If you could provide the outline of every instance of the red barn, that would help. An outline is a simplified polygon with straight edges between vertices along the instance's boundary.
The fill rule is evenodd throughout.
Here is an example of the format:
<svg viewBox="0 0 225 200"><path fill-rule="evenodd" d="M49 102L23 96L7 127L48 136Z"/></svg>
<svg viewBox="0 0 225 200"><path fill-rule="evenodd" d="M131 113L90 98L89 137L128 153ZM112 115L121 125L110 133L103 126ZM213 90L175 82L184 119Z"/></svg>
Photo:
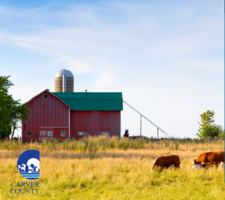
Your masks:
<svg viewBox="0 0 225 200"><path fill-rule="evenodd" d="M78 138L89 135L94 136L102 135L119 136L121 135L121 110L123 110L123 104L122 93L109 93L71 92L49 92L49 90L45 90L31 99L28 103L27 107L30 109L30 116L29 120L26 120L22 126L22 142L41 141L44 139L63 138Z"/></svg>

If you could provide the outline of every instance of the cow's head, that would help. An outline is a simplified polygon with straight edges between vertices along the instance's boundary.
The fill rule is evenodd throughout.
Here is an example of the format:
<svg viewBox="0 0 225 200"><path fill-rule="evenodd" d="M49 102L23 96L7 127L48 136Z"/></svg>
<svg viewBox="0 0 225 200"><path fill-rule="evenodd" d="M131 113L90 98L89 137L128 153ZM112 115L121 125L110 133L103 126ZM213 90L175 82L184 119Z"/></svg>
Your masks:
<svg viewBox="0 0 225 200"><path fill-rule="evenodd" d="M203 168L203 165L202 167L201 162L196 162L195 158L193 164L192 162L192 167L193 169L197 168L198 169Z"/></svg>
<svg viewBox="0 0 225 200"><path fill-rule="evenodd" d="M163 167L155 165L154 164L151 170L151 171L155 170L158 171L162 171L162 169Z"/></svg>
<svg viewBox="0 0 225 200"><path fill-rule="evenodd" d="M196 168L199 169L204 167L200 164L195 164L193 161L192 168L194 169Z"/></svg>
<svg viewBox="0 0 225 200"><path fill-rule="evenodd" d="M201 164L201 161L196 161L196 160L195 158L193 164Z"/></svg>

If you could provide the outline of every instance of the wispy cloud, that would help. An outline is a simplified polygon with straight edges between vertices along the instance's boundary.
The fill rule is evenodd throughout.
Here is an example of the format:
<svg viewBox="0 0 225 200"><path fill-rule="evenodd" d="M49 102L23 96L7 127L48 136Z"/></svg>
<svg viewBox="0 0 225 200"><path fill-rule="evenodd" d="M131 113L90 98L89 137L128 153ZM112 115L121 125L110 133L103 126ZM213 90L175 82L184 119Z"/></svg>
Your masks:
<svg viewBox="0 0 225 200"><path fill-rule="evenodd" d="M219 83L224 80L222 75L223 69L223 10L220 8L223 2L212 3L199 0L186 2L160 3L145 0L141 3L124 1L105 1L94 4L81 3L77 4L65 3L58 4L54 3L35 8L0 7L0 14L5 16L0 21L0 43L12 49L19 49L18 53L22 60L27 60L27 52L31 53L36 64L34 69L27 61L27 66L22 66L18 61L17 66L23 71L22 76L28 77L32 71L38 73L39 77L37 81L32 81L28 84L26 78L14 74L15 69L3 69L10 73L14 81L24 91L12 90L17 97L22 96L23 100L28 100L47 87L54 91L54 75L51 80L42 74L51 73L58 68L65 68L71 70L79 81L83 81L82 84L76 83L75 87L95 91L122 91L125 99L168 132L176 136L181 134L195 136L197 121L202 111L211 108L219 113L223 106L223 86ZM139 133L139 119L133 118L127 110L123 114L123 127L130 126L134 134ZM35 55L43 56L45 61L40 61ZM223 114L221 113L219 119L223 119Z"/></svg>

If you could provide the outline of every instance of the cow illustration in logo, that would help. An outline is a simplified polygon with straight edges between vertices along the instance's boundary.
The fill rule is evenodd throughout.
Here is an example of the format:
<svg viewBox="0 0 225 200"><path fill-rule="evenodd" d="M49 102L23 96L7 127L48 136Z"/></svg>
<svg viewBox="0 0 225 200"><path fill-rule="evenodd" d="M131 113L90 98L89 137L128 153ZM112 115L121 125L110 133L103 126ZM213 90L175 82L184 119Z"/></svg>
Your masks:
<svg viewBox="0 0 225 200"><path fill-rule="evenodd" d="M20 156L17 162L17 167L19 172L24 178L31 179L38 179L40 176L40 152L36 150L28 150L24 152L20 155Z"/></svg>

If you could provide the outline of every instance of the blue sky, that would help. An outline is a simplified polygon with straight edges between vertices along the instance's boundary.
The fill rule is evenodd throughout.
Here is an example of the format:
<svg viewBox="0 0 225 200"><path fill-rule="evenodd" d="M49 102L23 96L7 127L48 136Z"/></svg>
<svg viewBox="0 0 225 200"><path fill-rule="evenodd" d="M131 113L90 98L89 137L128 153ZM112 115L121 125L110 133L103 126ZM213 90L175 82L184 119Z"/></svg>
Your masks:
<svg viewBox="0 0 225 200"><path fill-rule="evenodd" d="M224 66L223 62L224 44L224 24L223 1L192 0L180 1L75 1L12 1L8 0L0 2L0 75L11 75L11 79L15 85L10 91L16 99L26 102L34 96L47 88L54 92L54 75L61 69L68 69L75 75L75 93L87 89L91 92L123 92L123 99L134 107L173 137L195 137L200 119L199 115L207 110L215 110L215 123L223 125L224 117ZM128 128L131 135L138 135L140 131L140 117L125 105L122 114L122 132ZM143 134L147 136L156 136L156 129L143 119Z"/></svg>

